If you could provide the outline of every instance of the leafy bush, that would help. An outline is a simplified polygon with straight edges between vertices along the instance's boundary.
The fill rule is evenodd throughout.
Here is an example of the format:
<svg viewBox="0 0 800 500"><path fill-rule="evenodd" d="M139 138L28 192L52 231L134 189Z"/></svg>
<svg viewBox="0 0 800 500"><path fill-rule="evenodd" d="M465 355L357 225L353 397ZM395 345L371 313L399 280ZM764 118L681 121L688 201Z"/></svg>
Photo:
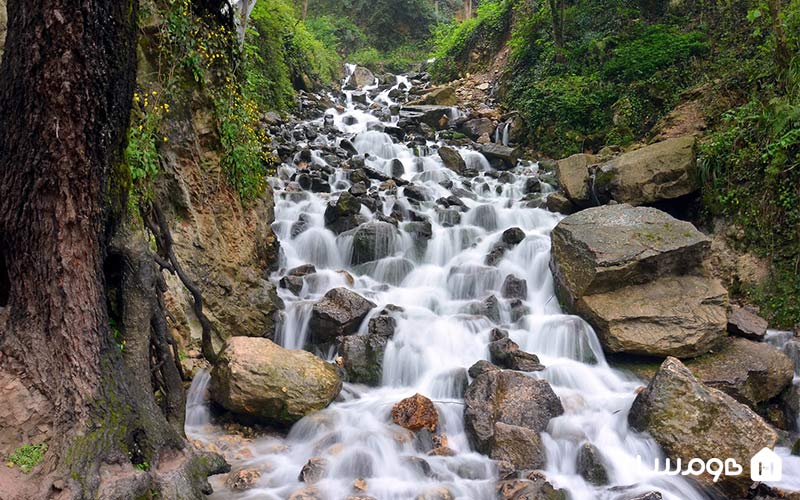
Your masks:
<svg viewBox="0 0 800 500"><path fill-rule="evenodd" d="M513 3L511 0L486 0L479 5L476 16L460 23L456 22L437 26L434 31L433 42L434 50L432 56L436 59L429 71L436 81L447 81L457 78L459 74L465 71L471 62L470 53L474 50L483 51L487 58L493 56L507 38L509 29Z"/></svg>
<svg viewBox="0 0 800 500"><path fill-rule="evenodd" d="M372 47L360 50L347 57L348 62L354 63L368 68L376 72L390 72L396 74L406 72L414 65L424 60L427 54L427 48L411 45L404 45L398 47L391 51L387 52L382 52Z"/></svg>
<svg viewBox="0 0 800 500"><path fill-rule="evenodd" d="M545 151L559 151L564 155L580 152L585 145L586 138L601 133L605 126L611 122L611 106L616 99L612 89L594 76L565 75L544 78L512 86L510 98L524 117L535 140L534 144L536 148Z"/></svg>
<svg viewBox="0 0 800 500"><path fill-rule="evenodd" d="M23 473L27 474L37 465L42 461L48 448L46 444L40 444L36 445L25 445L16 449L13 454L8 457L9 465L12 466L17 465Z"/></svg>
<svg viewBox="0 0 800 500"><path fill-rule="evenodd" d="M680 33L665 25L654 25L649 27L639 36L635 36L625 41L613 50L613 56L604 66L603 71L608 78L629 82L649 77L658 71L673 65L686 62L689 58L705 52L708 48L704 41L704 35L698 32Z"/></svg>
<svg viewBox="0 0 800 500"><path fill-rule="evenodd" d="M764 289L743 291L761 304L777 325L789 327L800 322L800 202L800 98L781 95L768 100L754 99L726 115L721 129L711 134L701 147L701 179L704 185L705 204L712 212L730 217L744 229L747 245L773 260L774 269Z"/></svg>
<svg viewBox="0 0 800 500"><path fill-rule="evenodd" d="M368 44L367 37L359 27L349 18L335 15L325 15L313 18L305 21L306 28L314 35L314 37L327 47L335 47L338 54L344 57L365 48Z"/></svg>

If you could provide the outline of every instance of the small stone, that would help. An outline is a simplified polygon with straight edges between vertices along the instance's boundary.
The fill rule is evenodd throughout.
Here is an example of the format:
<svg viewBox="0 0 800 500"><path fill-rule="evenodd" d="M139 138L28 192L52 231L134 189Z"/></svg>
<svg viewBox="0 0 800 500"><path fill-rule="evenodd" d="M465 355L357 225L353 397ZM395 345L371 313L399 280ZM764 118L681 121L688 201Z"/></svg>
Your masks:
<svg viewBox="0 0 800 500"><path fill-rule="evenodd" d="M261 476L261 472L253 469L242 469L231 473L230 473L226 479L226 486L230 489L236 491L244 491L253 488L260 478Z"/></svg>
<svg viewBox="0 0 800 500"><path fill-rule="evenodd" d="M328 466L328 461L322 458L311 458L303 467L299 475L298 480L309 484L313 484L318 482L325 477Z"/></svg>
<svg viewBox="0 0 800 500"><path fill-rule="evenodd" d="M404 428L415 432L424 429L435 432L438 424L438 414L434 405L431 400L419 394L413 396L405 399L396 404L393 408L391 413L393 422L398 425Z"/></svg>

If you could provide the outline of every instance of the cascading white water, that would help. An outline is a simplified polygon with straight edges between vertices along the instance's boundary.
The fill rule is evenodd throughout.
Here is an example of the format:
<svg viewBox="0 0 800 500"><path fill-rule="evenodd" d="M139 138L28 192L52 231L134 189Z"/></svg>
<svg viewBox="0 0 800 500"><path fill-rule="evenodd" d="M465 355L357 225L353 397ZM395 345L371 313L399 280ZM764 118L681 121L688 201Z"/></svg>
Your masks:
<svg viewBox="0 0 800 500"><path fill-rule="evenodd" d="M522 200L526 176L537 175L537 165L521 162L510 184L482 174L492 169L480 153L461 149L468 166L482 173L470 181L445 168L435 151L435 143L428 143L429 154L421 158L404 144L395 144L386 133L366 129L379 119L353 106L350 96L346 112L328 111L341 131L357 135L352 142L360 153L370 153L366 165L383 172L394 158L404 165L403 179L424 187L431 196L413 210L431 221L433 235L422 253L402 224L384 259L361 266L351 266L351 235L335 235L324 227L323 213L328 202L337 198L338 193L309 193L302 197L284 195L285 181L295 168L284 165L273 182L276 192L276 233L280 239L287 269L311 262L320 271L308 279L298 296L281 289L287 312L277 339L284 347L299 348L306 342L310 305L332 287L347 286L378 304L377 311L390 304L400 306L395 333L385 352L381 388L347 384L338 403L297 423L286 437L267 437L238 445L236 467L260 469L263 475L254 489L235 494L225 488L221 479L213 481L216 491L212 498L283 499L304 486L297 475L311 457L324 458L329 462L328 476L316 485L326 499L339 500L353 493L353 480L364 478L369 496L382 500L414 499L427 491L445 487L460 500L495 499L496 472L492 460L471 450L463 426L463 384L468 366L489 357L487 346L491 329L501 325L524 350L537 354L547 369L530 375L547 379L563 402L565 414L552 420L543 436L547 458L546 475L555 486L568 490L572 499L628 499L656 489L668 500L699 500L707 497L684 478L658 475L650 467L661 453L654 441L629 429L626 416L641 382L609 367L594 331L578 317L563 314L555 297L549 268L550 234L561 216L529 206ZM390 411L395 403L418 392L434 400L440 416L440 431L447 435L455 456L430 456L418 450L402 429L391 424ZM507 301L500 299L499 324L475 312L475 305L491 294L499 298L502 281L510 274L527 281L528 292L523 314L513 314ZM203 398L209 375L201 373L193 382L187 414L187 432L193 439L215 441L223 431L210 426ZM579 447L589 441L599 449L608 468L610 486L597 488L584 481L575 467ZM519 227L526 238L491 267L484 260L505 229ZM456 195L467 208L458 220L437 210L434 199ZM382 216L389 216L396 205L407 212L412 206L408 200L383 193ZM292 237L292 226L302 218L308 229ZM344 268L356 278L353 284L339 270ZM378 215L364 209L361 213L373 221ZM418 458L427 461L431 471L422 470ZM396 86L405 88L409 81L400 77ZM340 181L346 176L335 174L329 180ZM343 116L356 118L349 124L343 123ZM380 99L391 102L388 91Z"/></svg>

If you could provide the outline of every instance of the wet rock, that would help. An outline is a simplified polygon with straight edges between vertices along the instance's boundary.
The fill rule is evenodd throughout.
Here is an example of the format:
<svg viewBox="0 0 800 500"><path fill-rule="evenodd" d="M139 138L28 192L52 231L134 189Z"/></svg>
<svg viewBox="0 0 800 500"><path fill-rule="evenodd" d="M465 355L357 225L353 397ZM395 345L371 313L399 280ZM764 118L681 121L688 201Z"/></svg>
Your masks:
<svg viewBox="0 0 800 500"><path fill-rule="evenodd" d="M437 487L428 490L421 494L417 496L415 500L455 500L455 497L450 490L445 487Z"/></svg>
<svg viewBox="0 0 800 500"><path fill-rule="evenodd" d="M547 209L552 212L567 215L575 213L578 209L563 193L552 193L547 197L546 204Z"/></svg>
<svg viewBox="0 0 800 500"><path fill-rule="evenodd" d="M710 240L688 222L680 221L661 211L651 208L633 207L629 205L615 205L586 209L561 221L552 233L553 247L553 257L551 264L561 294L559 298L571 303L584 295L618 289L623 285L646 283L666 274L682 274L697 267L705 257L710 247Z"/></svg>
<svg viewBox="0 0 800 500"><path fill-rule="evenodd" d="M501 293L504 298L515 298L523 300L527 299L528 292L527 283L525 279L518 278L513 275L508 275L505 279L501 288Z"/></svg>
<svg viewBox="0 0 800 500"><path fill-rule="evenodd" d="M211 374L210 394L213 401L231 412L272 424L291 425L305 416L323 409L338 395L342 387L342 382L334 366L305 351L287 350L264 338L234 337L227 341Z"/></svg>
<svg viewBox="0 0 800 500"><path fill-rule="evenodd" d="M401 120L405 119L418 124L425 124L437 130L446 129L450 121L450 116L452 112L452 108L447 106L423 105L411 105L403 107L400 114Z"/></svg>
<svg viewBox="0 0 800 500"><path fill-rule="evenodd" d="M706 385L721 390L738 401L754 408L759 404L779 395L792 381L794 374L794 366L790 358L773 346L765 343L759 343L740 338L726 338L714 351L692 360L686 364L693 374Z"/></svg>
<svg viewBox="0 0 800 500"><path fill-rule="evenodd" d="M523 194L527 195L540 193L542 189L541 181L535 177L526 177L523 189Z"/></svg>
<svg viewBox="0 0 800 500"><path fill-rule="evenodd" d="M435 432L438 424L438 414L434 405L431 400L419 394L413 396L405 399L396 404L392 409L392 420L396 425L415 432L426 428L429 432Z"/></svg>
<svg viewBox="0 0 800 500"><path fill-rule="evenodd" d="M480 360L469 368L468 373L470 377L474 379L487 372L500 370L500 368L488 361L484 360Z"/></svg>
<svg viewBox="0 0 800 500"><path fill-rule="evenodd" d="M311 458L302 468L298 478L299 481L309 484L314 484L320 481L326 476L329 464L328 460L321 458Z"/></svg>
<svg viewBox="0 0 800 500"><path fill-rule="evenodd" d="M696 192L699 188L696 165L695 138L690 136L666 140L619 156L600 166L594 180L599 190L607 190L616 201L633 205L651 204L659 201L679 198Z"/></svg>
<svg viewBox="0 0 800 500"><path fill-rule="evenodd" d="M531 474L532 479L517 479L501 481L497 483L497 497L501 500L568 500L565 490L555 489L546 479L543 474L537 472Z"/></svg>
<svg viewBox="0 0 800 500"><path fill-rule="evenodd" d="M427 461L422 458L411 456L403 458L403 462L409 466L413 470L414 470L421 476L434 479L435 475L430 465Z"/></svg>
<svg viewBox="0 0 800 500"><path fill-rule="evenodd" d="M439 198L436 203L447 208L455 208L458 210L466 209L465 203L458 197L454 195L449 195L451 196Z"/></svg>
<svg viewBox="0 0 800 500"><path fill-rule="evenodd" d="M529 377L520 372L505 370L487 370L476 377L466 391L464 416L466 432L470 441L477 450L490 455L495 429L495 424L500 423L521 427L537 432L543 432L551 418L561 415L564 411L559 398L555 394L547 381Z"/></svg>
<svg viewBox="0 0 800 500"><path fill-rule="evenodd" d="M322 300L314 304L309 324L312 342L317 344L331 341L340 336L350 335L356 332L359 326L370 310L377 306L374 303L357 294L345 288L335 288L326 293Z"/></svg>
<svg viewBox="0 0 800 500"><path fill-rule="evenodd" d="M727 326L727 331L732 335L756 341L764 340L768 326L768 322L748 308L733 305L728 315Z"/></svg>
<svg viewBox="0 0 800 500"><path fill-rule="evenodd" d="M540 371L544 369L536 355L522 351L516 343L507 337L494 341L489 344L489 350L492 363L500 367L513 370L529 372L536 371Z"/></svg>
<svg viewBox="0 0 800 500"><path fill-rule="evenodd" d="M484 262L487 266L497 266L503 258L508 250L507 246L501 243L498 243L493 246L490 251L485 257Z"/></svg>
<svg viewBox="0 0 800 500"><path fill-rule="evenodd" d="M373 73L368 69L361 66L357 66L347 83L344 90L354 90L373 85L376 79Z"/></svg>
<svg viewBox="0 0 800 500"><path fill-rule="evenodd" d="M492 135L495 129L495 126L493 121L487 118L476 118L464 122L457 130L471 139L476 140L484 134Z"/></svg>
<svg viewBox="0 0 800 500"><path fill-rule="evenodd" d="M600 452L595 446L590 443L584 443L579 450L577 458L576 467L577 472L588 482L596 486L603 486L609 483L608 474Z"/></svg>
<svg viewBox="0 0 800 500"><path fill-rule="evenodd" d="M338 352L342 359L342 364L349 382L366 384L372 386L377 386L381 383L383 362L386 346L393 335L396 322L391 316L380 315L371 319L368 327L369 333L363 336L355 335L341 337L337 338Z"/></svg>
<svg viewBox="0 0 800 500"><path fill-rule="evenodd" d="M367 194L368 188L366 184L362 182L359 182L354 184L349 188L348 192L354 197L359 198Z"/></svg>
<svg viewBox="0 0 800 500"><path fill-rule="evenodd" d="M513 227L504 231L501 238L502 242L510 247L514 247L523 241L526 237L526 236L523 230L517 227Z"/></svg>
<svg viewBox="0 0 800 500"><path fill-rule="evenodd" d="M346 234L352 234L352 252L350 259L351 264L355 266L369 262L379 260L394 254L394 243L397 237L397 229L391 224L384 222L369 222Z"/></svg>
<svg viewBox="0 0 800 500"><path fill-rule="evenodd" d="M520 152L518 149L491 143L482 146L480 151L487 159L493 168L500 170L508 170L514 168L520 158Z"/></svg>
<svg viewBox="0 0 800 500"><path fill-rule="evenodd" d="M261 472L253 469L242 469L229 473L225 482L226 487L234 491L244 491L253 488L261 477Z"/></svg>
<svg viewBox="0 0 800 500"><path fill-rule="evenodd" d="M352 95L352 101L355 103L367 105L367 93L365 92L354 92L350 95ZM351 124L347 123L345 123L349 125Z"/></svg>
<svg viewBox="0 0 800 500"><path fill-rule="evenodd" d="M420 185L412 184L413 185L406 186L403 191L403 195L410 199L422 202L430 200L431 196L426 188Z"/></svg>
<svg viewBox="0 0 800 500"><path fill-rule="evenodd" d="M545 464L546 456L539 432L522 427L497 422L494 426L494 431L490 446L489 456L493 459L509 462L517 470L528 470L542 468Z"/></svg>
<svg viewBox="0 0 800 500"><path fill-rule="evenodd" d="M304 278L300 276L286 276L281 278L279 282L279 286L290 291L295 295L299 295L303 287L304 283Z"/></svg>
<svg viewBox="0 0 800 500"><path fill-rule="evenodd" d="M773 448L777 442L777 435L767 423L750 409L719 390L707 387L698 381L682 363L674 358L668 358L645 390L638 394L631 408L628 419L634 429L648 432L662 447L667 455L674 459L680 458L686 463L695 457L705 461L719 457L735 459L744 469L740 476L723 476L717 484L726 494L737 496L745 496L752 482L750 478L750 459L764 447ZM697 479L708 486L712 485L712 477L706 473Z"/></svg>
<svg viewBox="0 0 800 500"><path fill-rule="evenodd" d="M626 500L662 500L663 498L662 493L655 491L651 491L640 495L638 495L635 497L627 497Z"/></svg>
<svg viewBox="0 0 800 500"><path fill-rule="evenodd" d="M444 164L444 166L460 175L465 171L467 167L465 161L458 151L453 148L446 146L439 148L438 153Z"/></svg>
<svg viewBox="0 0 800 500"><path fill-rule="evenodd" d="M317 487L313 486L309 486L292 492L288 499L289 500L322 500L321 492Z"/></svg>
<svg viewBox="0 0 800 500"><path fill-rule="evenodd" d="M342 192L336 202L327 206L324 215L325 226L336 234L340 234L357 227L366 220L360 215L361 203L358 199L348 192Z"/></svg>
<svg viewBox="0 0 800 500"><path fill-rule="evenodd" d="M559 160L556 165L556 173L559 184L562 188L567 199L577 206L585 208L594 204L591 199L589 167L596 164L598 160L597 156L585 154L578 154Z"/></svg>

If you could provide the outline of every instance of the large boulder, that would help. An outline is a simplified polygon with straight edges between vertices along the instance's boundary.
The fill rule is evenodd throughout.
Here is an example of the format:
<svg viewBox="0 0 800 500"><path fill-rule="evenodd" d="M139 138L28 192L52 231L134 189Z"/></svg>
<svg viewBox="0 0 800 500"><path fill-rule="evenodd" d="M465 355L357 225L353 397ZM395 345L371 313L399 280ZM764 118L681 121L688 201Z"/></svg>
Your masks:
<svg viewBox="0 0 800 500"><path fill-rule="evenodd" d="M520 372L506 370L488 369L479 374L467 389L464 398L464 420L466 432L472 445L480 452L506 460L515 460L514 467L522 470L532 461L538 462L543 455L539 438L539 433L545 430L551 419L562 414L564 410L558 397L554 392L547 381L530 377ZM511 446L509 440L514 436L521 439L519 446Z"/></svg>
<svg viewBox="0 0 800 500"><path fill-rule="evenodd" d="M693 374L705 384L725 392L737 400L754 408L760 403L779 395L792 381L794 374L794 366L792 360L780 350L769 344L753 342L743 338L727 338L712 352L692 360L686 364Z"/></svg>
<svg viewBox="0 0 800 500"><path fill-rule="evenodd" d="M520 151L518 148L514 148L493 143L485 144L481 147L480 151L487 159L492 167L497 169L504 170L513 169L520 158Z"/></svg>
<svg viewBox="0 0 800 500"><path fill-rule="evenodd" d="M491 441L489 455L494 460L507 462L516 470L531 470L544 468L546 457L539 432L523 427L497 422L494 426L494 433Z"/></svg>
<svg viewBox="0 0 800 500"><path fill-rule="evenodd" d="M426 105L449 106L455 106L458 102L454 88L449 86L445 86L432 89L418 99L409 105Z"/></svg>
<svg viewBox="0 0 800 500"><path fill-rule="evenodd" d="M374 84L376 79L373 73L368 69L361 66L357 66L347 83L345 89L350 90L354 90L369 86Z"/></svg>
<svg viewBox="0 0 800 500"><path fill-rule="evenodd" d="M449 106L425 105L409 105L403 107L401 111L401 121L406 120L413 123L420 124L424 124L438 130L446 128L450 122L450 118L453 113L453 108Z"/></svg>
<svg viewBox="0 0 800 500"><path fill-rule="evenodd" d="M327 292L324 297L313 306L309 326L312 343L322 343L329 342L340 336L351 335L356 332L369 311L374 308L375 304L356 293L345 288L336 288Z"/></svg>
<svg viewBox="0 0 800 500"><path fill-rule="evenodd" d="M336 201L328 205L324 213L325 227L337 234L352 230L366 220L360 215L361 206L361 202L349 192L343 192Z"/></svg>
<svg viewBox="0 0 800 500"><path fill-rule="evenodd" d="M334 366L306 351L285 349L265 338L233 337L227 341L211 374L210 394L213 401L229 411L270 424L291 425L305 416L323 409L338 395L342 387L342 382Z"/></svg>
<svg viewBox="0 0 800 500"><path fill-rule="evenodd" d="M464 159L457 150L447 146L444 146L439 149L438 153L444 164L447 168L461 175L466 169L466 163Z"/></svg>
<svg viewBox="0 0 800 500"><path fill-rule="evenodd" d="M622 286L645 283L667 274L682 274L697 267L704 259L710 247L710 240L689 223L678 220L657 209L619 205L610 205L581 211L562 220L552 232L552 253L551 268L555 276L557 292L561 301L572 303L584 295L614 290Z"/></svg>
<svg viewBox="0 0 800 500"><path fill-rule="evenodd" d="M466 121L459 127L459 131L473 140L476 140L485 135L491 135L494 131L496 127L493 121L484 117L479 117Z"/></svg>
<svg viewBox="0 0 800 500"><path fill-rule="evenodd" d="M396 227L391 224L384 222L369 222L345 234L352 235L352 252L350 258L351 264L355 266L369 262L379 260L389 256L394 253L395 242L398 236L398 231Z"/></svg>
<svg viewBox="0 0 800 500"><path fill-rule="evenodd" d="M612 205L588 209L565 218L552 232L552 253L550 267L554 274L556 293L566 308L583 317L595 328L605 349L610 352L658 356L694 357L709 351L725 334L727 322L727 292L717 280L703 276L701 266L710 246L710 241L689 223L677 220L660 210L626 205Z"/></svg>
<svg viewBox="0 0 800 500"><path fill-rule="evenodd" d="M670 458L680 459L685 463L692 459L697 458L705 462L713 458L733 459L744 468L741 475L722 476L716 485L727 495L738 497L745 496L752 482L750 478L750 459L764 447L773 448L777 442L777 434L764 420L750 409L719 390L707 387L697 380L681 362L674 358L668 358L645 390L637 396L630 411L628 419L631 426L638 431L647 432L659 443ZM714 486L713 478L706 473L697 479L710 487Z"/></svg>
<svg viewBox="0 0 800 500"><path fill-rule="evenodd" d="M381 382L383 370L383 361L386 347L394 332L396 321L392 316L382 314L372 318L369 323L367 335L351 335L337 338L337 350L348 381L354 383L360 383L376 387Z"/></svg>
<svg viewBox="0 0 800 500"><path fill-rule="evenodd" d="M750 309L745 307L733 306L728 316L727 330L732 335L753 340L759 341L764 339L769 325L767 321Z"/></svg>
<svg viewBox="0 0 800 500"><path fill-rule="evenodd" d="M604 190L608 191L613 199L621 203L640 205L678 198L694 193L699 189L698 177L696 171L697 162L695 150L695 137L687 136L667 140L618 156L600 167L595 174L596 182Z"/></svg>
<svg viewBox="0 0 800 500"><path fill-rule="evenodd" d="M666 357L690 358L709 352L725 335L727 292L718 281L707 277L688 276L666 276L649 283L624 287L614 291L585 296L577 301L573 310L589 322L595 329L606 352Z"/></svg>
<svg viewBox="0 0 800 500"><path fill-rule="evenodd" d="M559 183L563 190L566 197L576 205L584 207L589 206L591 200L589 167L596 164L598 160L597 156L585 154L578 154L559 160L556 164L556 173Z"/></svg>

